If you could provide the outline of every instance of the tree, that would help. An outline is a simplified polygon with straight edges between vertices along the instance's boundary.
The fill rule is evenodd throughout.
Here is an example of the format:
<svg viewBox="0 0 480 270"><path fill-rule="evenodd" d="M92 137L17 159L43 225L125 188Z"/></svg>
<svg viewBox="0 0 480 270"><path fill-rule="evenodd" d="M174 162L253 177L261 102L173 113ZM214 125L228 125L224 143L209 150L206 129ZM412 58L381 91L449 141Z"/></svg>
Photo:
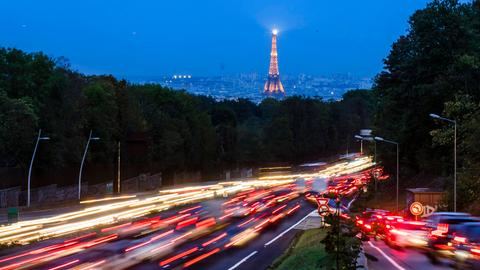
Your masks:
<svg viewBox="0 0 480 270"><path fill-rule="evenodd" d="M384 61L386 69L375 78L374 92L377 105L375 116L375 133L399 142L402 146L401 157L404 168L408 168L411 173L437 170L443 165L440 160L430 158L434 156L445 156L446 152L441 148L434 148L428 132L434 128L434 124L428 114L441 112L445 102L454 98L455 92L465 86L465 70L459 69L459 59L475 50L474 45L479 41L474 41L479 31L470 31L472 21L479 21L473 17L472 7L477 4L460 4L455 0L432 1L425 9L416 11L409 20L410 28L407 34L399 38L392 46L390 53ZM381 149L379 156L393 156ZM387 163L387 168L392 167L393 162ZM470 87L474 85L467 83Z"/></svg>
<svg viewBox="0 0 480 270"><path fill-rule="evenodd" d="M34 135L38 126L38 118L34 111L32 101L27 97L16 99L11 99L7 97L6 93L0 90L0 143L0 161L5 166L10 166L17 163L24 167L28 164L28 160L31 154L32 144L34 140Z"/></svg>

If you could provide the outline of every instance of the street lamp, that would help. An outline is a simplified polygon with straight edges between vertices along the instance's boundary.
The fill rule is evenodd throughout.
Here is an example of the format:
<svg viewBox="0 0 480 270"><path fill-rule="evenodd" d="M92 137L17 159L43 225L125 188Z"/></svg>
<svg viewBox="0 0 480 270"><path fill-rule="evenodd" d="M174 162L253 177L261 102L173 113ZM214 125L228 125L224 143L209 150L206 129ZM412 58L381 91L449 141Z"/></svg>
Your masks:
<svg viewBox="0 0 480 270"><path fill-rule="evenodd" d="M457 184L457 137L457 122L454 120L442 117L436 114L431 113L429 116L435 119L436 119L448 122L454 124L454 212L456 212L456 204L457 192L456 188Z"/></svg>
<svg viewBox="0 0 480 270"><path fill-rule="evenodd" d="M396 176L397 180L396 187L396 210L398 214L399 208L399 143L385 139L381 137L375 137L374 139L377 141L379 141L396 145L396 152L397 150L396 160L397 164L396 165Z"/></svg>
<svg viewBox="0 0 480 270"><path fill-rule="evenodd" d="M27 207L30 207L31 197L31 189L30 191L31 183L31 176L32 168L34 160L38 146L40 140L48 140L51 138L44 136L43 138L41 135L41 129L39 129L37 139L33 153L29 169L28 176L27 198Z"/></svg>
<svg viewBox="0 0 480 270"><path fill-rule="evenodd" d="M359 135L357 135L353 136L357 139L361 140L363 142L365 139L365 141L374 142L374 162L376 165L376 141L372 138L374 137L366 137ZM361 146L361 152L363 152L363 144Z"/></svg>
<svg viewBox="0 0 480 270"><path fill-rule="evenodd" d="M376 143L375 139L371 136L366 137L359 135L355 135L354 137L362 141L364 140L366 141L373 142L374 144L374 165L376 165L377 164L376 159L377 158ZM374 178L375 193L377 190L377 183L375 175Z"/></svg>
<svg viewBox="0 0 480 270"><path fill-rule="evenodd" d="M362 156L363 154L363 137L359 135L356 135L354 136L355 138L360 140L361 145L360 145L361 147L360 152Z"/></svg>
<svg viewBox="0 0 480 270"><path fill-rule="evenodd" d="M89 138L88 139L84 152L81 163L80 168L78 182L78 198L80 201L81 195L81 184L82 172L84 163L87 153L90 141L93 140L100 140L100 138L98 137L92 137L92 130L90 130Z"/></svg>

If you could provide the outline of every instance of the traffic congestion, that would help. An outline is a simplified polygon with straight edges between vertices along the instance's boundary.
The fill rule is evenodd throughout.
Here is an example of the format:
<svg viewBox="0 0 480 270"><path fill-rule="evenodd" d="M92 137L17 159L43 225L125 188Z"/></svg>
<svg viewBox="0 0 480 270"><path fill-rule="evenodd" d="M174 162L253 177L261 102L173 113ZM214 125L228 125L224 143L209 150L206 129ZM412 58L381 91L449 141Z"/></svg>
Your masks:
<svg viewBox="0 0 480 270"><path fill-rule="evenodd" d="M363 240L365 253L369 252L368 247L385 243L385 248L406 253L411 250L421 252L430 265L444 265L468 269L480 269L480 218L465 213L437 212L423 218L383 209L364 209L359 212L352 212L352 206L367 189L372 180L385 182L389 177L380 166L375 165L369 157L353 157L332 163L314 172L291 173L289 177L283 174L251 181L226 182L195 187L185 187L161 191L156 195L148 197L131 196L85 201L86 208L80 211L0 226L0 241L6 248L0 251L0 269L148 269L152 268L173 269L206 269L234 269L247 259L240 259L234 268L228 266L236 257L260 246L265 248L296 226L313 211L324 217L331 216L353 224L358 232L357 237ZM256 249L249 254L257 254Z"/></svg>
<svg viewBox="0 0 480 270"><path fill-rule="evenodd" d="M305 197L310 203L320 206L318 211L322 211L320 198L330 197L327 203L330 214L338 214L340 218L353 220L360 233L359 237L366 241L383 242L389 248L397 251L416 250L425 256L432 265L442 265L450 267L468 269L480 269L480 218L467 213L453 212L434 212L426 217L411 215L418 211L416 203L410 205L410 211L402 211L396 212L383 209L365 209L359 213L350 213L349 202L354 201L360 189L364 189L374 174L378 182L389 178L379 166L347 175L330 177L326 189L320 193L312 191L306 192ZM333 198L342 198L336 200Z"/></svg>
<svg viewBox="0 0 480 270"><path fill-rule="evenodd" d="M211 270L216 261L215 258L229 257L233 254L239 253L257 239L267 236L272 238L269 243L278 239L275 235L276 228L292 227L303 215L307 215L314 209L303 198L302 194L313 188L315 182L325 183L324 177L319 178L319 174L335 176L373 166L370 158L361 157L341 161L314 173L294 173L289 176L279 175L272 178L244 181L222 182L216 184L169 189L150 196L128 196L84 201L85 209L37 219L21 221L0 226L0 242L5 248L0 251L0 270L15 269L136 269L152 268L175 269L181 268L204 269L206 260ZM217 268L226 269L222 264Z"/></svg>

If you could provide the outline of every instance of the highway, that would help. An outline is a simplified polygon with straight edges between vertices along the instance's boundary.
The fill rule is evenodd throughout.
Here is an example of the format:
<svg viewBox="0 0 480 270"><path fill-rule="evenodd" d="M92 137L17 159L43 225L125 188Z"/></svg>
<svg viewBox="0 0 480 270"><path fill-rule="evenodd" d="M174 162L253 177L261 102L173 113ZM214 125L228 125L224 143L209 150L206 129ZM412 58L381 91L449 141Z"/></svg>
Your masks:
<svg viewBox="0 0 480 270"><path fill-rule="evenodd" d="M93 269L210 269L214 270L253 269L265 269L286 250L300 228L300 224L316 211L314 205L306 200L295 179L300 178L315 182L324 181L328 177L335 176L345 182L341 175L359 172L370 166L371 160L355 161L336 164L316 173L277 176L247 181L227 182L165 190L153 195L127 196L81 202L86 207L76 207L71 210L57 215L54 211L43 217L39 217L0 227L0 243L4 246L11 244L17 245L0 250L0 270L27 269L47 269L51 270L72 269L82 270ZM380 241L370 240L363 245L366 256L368 269L447 269L451 267L448 263L433 265L421 251L409 249L395 251ZM344 206L350 205L357 189L344 187L341 191L350 195L341 201ZM339 187L327 187L334 190Z"/></svg>
<svg viewBox="0 0 480 270"><path fill-rule="evenodd" d="M272 203L262 211L237 217L227 216L238 207L225 208L226 199L209 200L198 204L185 206L165 211L160 214L113 226L87 232L71 237L62 237L34 243L9 250L0 260L0 269L20 269L35 266L35 269L59 269L75 267L75 269L93 269L97 266L103 269L140 269L188 267L192 269L205 269L207 264L209 269L251 269L252 265L265 268L287 248L296 231L293 226L315 209L294 191L280 187L273 188L272 192L256 191L247 193L251 195L260 192L259 198L272 197L264 200L265 204ZM197 224L204 224L204 228Z"/></svg>
<svg viewBox="0 0 480 270"><path fill-rule="evenodd" d="M367 264L369 270L382 270L386 269L405 270L414 270L418 269L429 270L452 269L453 265L446 260L441 260L439 264L435 265L432 264L422 250L414 249L402 249L400 250L391 248L382 241L377 241L371 240L363 244L364 251L370 259L369 259Z"/></svg>

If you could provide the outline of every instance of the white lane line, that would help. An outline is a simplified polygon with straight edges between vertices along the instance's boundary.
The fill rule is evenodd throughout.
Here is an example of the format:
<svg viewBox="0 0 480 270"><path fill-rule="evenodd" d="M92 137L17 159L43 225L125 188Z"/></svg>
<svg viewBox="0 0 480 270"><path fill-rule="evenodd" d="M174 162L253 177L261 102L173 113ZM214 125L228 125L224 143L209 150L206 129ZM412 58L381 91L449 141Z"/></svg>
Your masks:
<svg viewBox="0 0 480 270"><path fill-rule="evenodd" d="M355 201L357 197L356 197L350 201L347 206L348 209L350 209L351 204Z"/></svg>
<svg viewBox="0 0 480 270"><path fill-rule="evenodd" d="M399 270L406 270L406 269L402 267L398 264L390 257L381 250L381 249L374 245L369 241L368 244L372 247L374 248L390 262L393 266Z"/></svg>
<svg viewBox="0 0 480 270"><path fill-rule="evenodd" d="M258 251L254 251L234 265L227 270L232 270L236 268L246 261L251 257L255 255Z"/></svg>
<svg viewBox="0 0 480 270"><path fill-rule="evenodd" d="M287 229L271 240L264 245L265 247L271 244L278 239L284 235L289 231L295 227L303 221L311 214L317 211L318 210L313 210L313 211L309 213L299 221Z"/></svg>

